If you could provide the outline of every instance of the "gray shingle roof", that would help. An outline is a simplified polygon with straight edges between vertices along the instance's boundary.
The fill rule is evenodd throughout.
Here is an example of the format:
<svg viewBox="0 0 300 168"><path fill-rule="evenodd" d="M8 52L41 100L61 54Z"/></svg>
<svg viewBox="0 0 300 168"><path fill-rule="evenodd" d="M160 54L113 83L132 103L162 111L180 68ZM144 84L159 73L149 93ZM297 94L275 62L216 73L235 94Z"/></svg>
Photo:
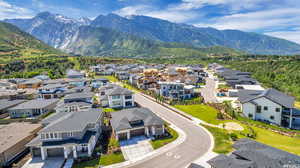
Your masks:
<svg viewBox="0 0 300 168"><path fill-rule="evenodd" d="M41 109L53 104L57 103L60 100L58 99L33 99L35 100L31 100L20 104L14 107L9 109L10 110L27 109Z"/></svg>
<svg viewBox="0 0 300 168"><path fill-rule="evenodd" d="M273 88L269 89L268 89L262 92L261 93L261 94L256 95L253 93L252 92L253 96L249 96L247 99L244 94L242 90L241 95L241 99L239 96L239 100L243 103L245 103L253 100L259 98L264 97L271 100L272 101L278 104L288 108L293 108L294 106L295 97L289 96L275 89L271 89ZM258 90L257 93L259 92ZM248 90L247 92L249 92Z"/></svg>
<svg viewBox="0 0 300 168"><path fill-rule="evenodd" d="M91 98L95 95L94 94L93 92L82 92L78 93L74 93L66 95L64 99L70 99L85 98Z"/></svg>
<svg viewBox="0 0 300 168"><path fill-rule="evenodd" d="M100 119L103 114L101 109L90 109L89 111L71 112L64 115L59 113L57 114L60 116L53 116L53 119L49 118L48 123L50 119L51 120L53 121L47 126L40 131L41 132L52 132L71 131L83 131L89 123L95 123Z"/></svg>
<svg viewBox="0 0 300 168"><path fill-rule="evenodd" d="M130 108L132 109L128 109L122 110L118 112L114 112L110 115L112 115L111 123L114 130L115 129L117 131L133 128L133 126L128 122L133 121L142 120L144 125L146 126L157 125L163 125L164 123L164 121L147 108Z"/></svg>
<svg viewBox="0 0 300 168"><path fill-rule="evenodd" d="M208 161L209 164L216 168L244 168L281 168L285 165L300 165L300 157L296 155L277 149L255 141L248 139L239 139L233 146L236 150L229 156L224 155L220 155Z"/></svg>
<svg viewBox="0 0 300 168"><path fill-rule="evenodd" d="M18 105L18 104L26 102L28 100L15 100L1 99L0 102L0 111L14 106Z"/></svg>

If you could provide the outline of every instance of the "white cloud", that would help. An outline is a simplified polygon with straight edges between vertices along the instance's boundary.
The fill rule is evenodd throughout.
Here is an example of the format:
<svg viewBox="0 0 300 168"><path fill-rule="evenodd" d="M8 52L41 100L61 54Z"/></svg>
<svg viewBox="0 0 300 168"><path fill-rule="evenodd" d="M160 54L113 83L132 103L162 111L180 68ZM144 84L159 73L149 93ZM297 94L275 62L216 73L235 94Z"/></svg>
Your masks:
<svg viewBox="0 0 300 168"><path fill-rule="evenodd" d="M154 7L145 5L136 5L134 6L129 6L125 7L113 12L121 16L140 15L148 16L163 19L168 20L174 22L183 23L181 22L186 22L200 16L200 14L192 11L182 11L170 9L158 9Z"/></svg>
<svg viewBox="0 0 300 168"><path fill-rule="evenodd" d="M32 10L13 5L3 0L0 0L0 19L17 18L28 18L32 17L34 13L33 12Z"/></svg>
<svg viewBox="0 0 300 168"><path fill-rule="evenodd" d="M236 11L234 10L249 9L257 8L263 5L261 4L264 3L270 2L273 0L182 0L182 2L177 4L173 4L169 7L178 10L190 10L202 8L202 7L212 5L221 5L225 6L230 9Z"/></svg>
<svg viewBox="0 0 300 168"><path fill-rule="evenodd" d="M297 32L297 30L293 31L284 31L270 32L264 33L264 34L280 38L286 39L297 43L300 44L300 27Z"/></svg>
<svg viewBox="0 0 300 168"><path fill-rule="evenodd" d="M282 28L284 27L300 25L300 10L295 8L286 8L284 9L278 9L262 11L255 12L243 13L228 15L221 17L215 18L211 20L207 23L203 23L195 24L197 26L201 26L205 25L213 27L220 29L236 29L250 31L254 31L260 29L267 29L278 28L278 27Z"/></svg>

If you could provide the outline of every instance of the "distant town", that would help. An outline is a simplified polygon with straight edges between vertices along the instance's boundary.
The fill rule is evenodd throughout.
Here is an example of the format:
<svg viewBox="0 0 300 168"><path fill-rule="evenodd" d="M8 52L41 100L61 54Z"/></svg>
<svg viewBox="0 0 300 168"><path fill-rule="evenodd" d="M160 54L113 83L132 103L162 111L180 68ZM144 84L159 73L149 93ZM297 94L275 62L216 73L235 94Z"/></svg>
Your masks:
<svg viewBox="0 0 300 168"><path fill-rule="evenodd" d="M207 65L195 64L191 65L169 64L98 64L82 70L67 69L64 78L52 79L46 74L42 73L32 78L12 78L0 80L0 165L4 167L23 168L112 168L123 167L146 168L161 168L165 167L180 168L198 168L202 167L213 168L257 168L268 167L272 168L295 167L300 167L299 139L300 135L300 109L295 108L295 98L273 88L266 88L250 75L251 73L231 69L214 62Z"/></svg>

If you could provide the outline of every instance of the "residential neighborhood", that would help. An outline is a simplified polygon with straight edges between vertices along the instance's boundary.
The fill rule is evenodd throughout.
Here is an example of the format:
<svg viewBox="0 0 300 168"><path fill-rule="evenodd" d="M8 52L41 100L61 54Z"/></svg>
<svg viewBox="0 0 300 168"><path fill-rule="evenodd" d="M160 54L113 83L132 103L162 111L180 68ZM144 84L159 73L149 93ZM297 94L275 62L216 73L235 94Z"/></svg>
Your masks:
<svg viewBox="0 0 300 168"><path fill-rule="evenodd" d="M214 63L207 65L147 64L104 64L94 65L81 71L72 69L66 70L65 78L51 79L45 75L41 75L27 79L1 79L6 86L0 90L1 120L1 165L5 167L40 168L64 167L69 168L88 168L87 164L96 167L174 167L183 168L190 167L231 168L248 167L255 168L266 167L279 168L288 165L300 165L300 158L298 148L287 151L285 147L278 149L279 144L263 143L265 139L259 139L260 134L257 130L262 130L269 134L273 134L289 141L296 139L300 125L300 110L295 107L295 98L274 88L265 88L255 79L251 77L251 73L238 71L226 68L219 64ZM213 138L224 134L229 144L218 141ZM225 148L221 152L218 148ZM171 162L164 162L170 158Z"/></svg>

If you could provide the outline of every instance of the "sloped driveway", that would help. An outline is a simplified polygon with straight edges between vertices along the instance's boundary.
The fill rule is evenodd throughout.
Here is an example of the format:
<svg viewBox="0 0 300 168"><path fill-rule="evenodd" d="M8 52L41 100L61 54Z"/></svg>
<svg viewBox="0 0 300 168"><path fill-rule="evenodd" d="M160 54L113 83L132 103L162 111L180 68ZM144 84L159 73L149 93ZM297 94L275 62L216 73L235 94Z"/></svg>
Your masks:
<svg viewBox="0 0 300 168"><path fill-rule="evenodd" d="M39 157L35 157L33 158L31 159L33 160L29 160L22 168L60 168L63 164L65 159L62 157L49 157L45 160L44 161Z"/></svg>
<svg viewBox="0 0 300 168"><path fill-rule="evenodd" d="M147 154L153 151L152 145L149 143L150 139L145 137L146 136L141 136L137 137L133 137L129 140L125 140L120 142L121 150L126 161L127 160L134 160Z"/></svg>

